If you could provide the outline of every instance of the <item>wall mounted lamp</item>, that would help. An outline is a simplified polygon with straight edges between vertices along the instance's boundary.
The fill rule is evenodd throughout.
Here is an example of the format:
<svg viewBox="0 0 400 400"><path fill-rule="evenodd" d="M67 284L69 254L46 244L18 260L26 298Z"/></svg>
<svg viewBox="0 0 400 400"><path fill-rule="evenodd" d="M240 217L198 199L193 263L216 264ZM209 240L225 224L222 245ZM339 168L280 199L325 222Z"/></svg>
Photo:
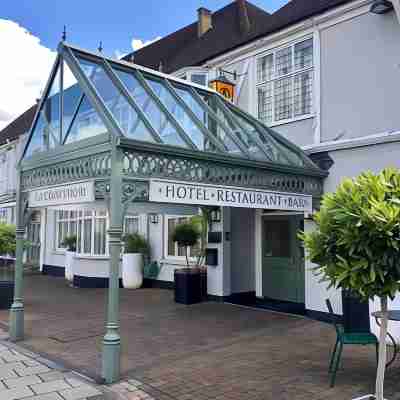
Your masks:
<svg viewBox="0 0 400 400"><path fill-rule="evenodd" d="M385 0L375 0L371 5L369 12L376 14L384 14L390 12L392 9L393 11L393 5L391 1Z"/></svg>

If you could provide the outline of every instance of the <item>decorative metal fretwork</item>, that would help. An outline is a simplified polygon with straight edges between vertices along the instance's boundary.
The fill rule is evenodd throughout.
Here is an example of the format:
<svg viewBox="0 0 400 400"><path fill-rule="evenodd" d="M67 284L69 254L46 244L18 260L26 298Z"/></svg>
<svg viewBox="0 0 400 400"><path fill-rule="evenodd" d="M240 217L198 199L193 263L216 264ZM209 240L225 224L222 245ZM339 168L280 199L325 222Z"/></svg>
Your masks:
<svg viewBox="0 0 400 400"><path fill-rule="evenodd" d="M143 181L123 181L122 188L122 202L132 202L149 201L149 182Z"/></svg>
<svg viewBox="0 0 400 400"><path fill-rule="evenodd" d="M133 202L148 201L149 197L149 181L125 180L122 183L122 194L121 203L129 202ZM95 181L95 195L96 199L101 199L110 197L111 185L109 180L102 181Z"/></svg>
<svg viewBox="0 0 400 400"><path fill-rule="evenodd" d="M21 186L22 190L28 190L37 187L60 184L90 178L102 178L110 176L111 170L111 157L109 152L92 155L55 164L44 166L30 170L24 171L21 178Z"/></svg>
<svg viewBox="0 0 400 400"><path fill-rule="evenodd" d="M215 161L205 160L199 160L176 156L148 153L141 153L133 151L125 150L123 161L123 175L138 178L160 178L223 185L255 188L286 192L309 194L315 196L321 196L323 188L322 183L322 178L304 175L276 172L261 168L238 166L231 165Z"/></svg>
<svg viewBox="0 0 400 400"><path fill-rule="evenodd" d="M122 189L121 198L119 202L122 206L121 210L122 212L121 214L123 218L130 204L133 202L149 201L149 181L124 180L122 183ZM104 180L95 182L95 193L96 199L104 199L108 210L109 214L111 214L111 196L116 194L111 194L111 187L110 180Z"/></svg>

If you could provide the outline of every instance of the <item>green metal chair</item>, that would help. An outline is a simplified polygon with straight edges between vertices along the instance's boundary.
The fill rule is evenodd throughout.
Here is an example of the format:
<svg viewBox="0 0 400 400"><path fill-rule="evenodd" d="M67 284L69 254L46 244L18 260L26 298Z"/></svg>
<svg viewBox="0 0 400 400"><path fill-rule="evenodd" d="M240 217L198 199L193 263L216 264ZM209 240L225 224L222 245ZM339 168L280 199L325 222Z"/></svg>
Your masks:
<svg viewBox="0 0 400 400"><path fill-rule="evenodd" d="M379 344L378 340L374 334L370 332L345 332L343 325L338 323L331 304L330 300L326 298L326 302L330 315L332 316L332 320L335 327L337 336L335 345L332 354L329 366L329 372L331 375L330 386L333 387L335 383L336 375L342 354L343 346L347 344L352 345L368 345L372 344L375 345L376 351L376 358L378 363L378 356Z"/></svg>

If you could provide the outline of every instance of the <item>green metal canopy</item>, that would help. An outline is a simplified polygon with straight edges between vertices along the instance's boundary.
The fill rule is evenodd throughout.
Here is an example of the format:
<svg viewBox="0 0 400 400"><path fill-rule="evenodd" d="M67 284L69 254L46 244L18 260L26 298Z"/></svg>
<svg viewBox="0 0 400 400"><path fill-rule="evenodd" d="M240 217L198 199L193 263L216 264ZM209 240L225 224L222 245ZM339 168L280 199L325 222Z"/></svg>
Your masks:
<svg viewBox="0 0 400 400"><path fill-rule="evenodd" d="M38 154L75 142L108 132L118 136L141 142L175 147L205 153L211 153L239 159L261 161L269 164L282 165L311 170L319 171L303 151L247 113L241 110L215 91L201 86L130 63L108 59L100 53L94 54L62 43L59 47L59 53L32 127L22 159L31 158Z"/></svg>
<svg viewBox="0 0 400 400"><path fill-rule="evenodd" d="M150 197L150 187L157 181L187 182L222 188L249 188L260 192L268 190L280 198L282 193L300 194L318 203L323 190L323 178L328 174L315 166L303 151L247 113L235 106L211 89L181 80L131 63L108 59L100 53L95 54L61 43L58 49L58 55L32 125L31 131L18 167L16 211L16 256L14 300L10 314L10 336L12 340L21 340L24 336L23 271L23 254L25 229L34 206L37 192L60 190L71 183L90 184L91 199L105 200L110 222L108 232L110 255L109 290L106 331L103 341L102 375L108 384L119 379L120 352L119 319L119 267L121 250L122 222L127 209L136 202L157 201Z"/></svg>

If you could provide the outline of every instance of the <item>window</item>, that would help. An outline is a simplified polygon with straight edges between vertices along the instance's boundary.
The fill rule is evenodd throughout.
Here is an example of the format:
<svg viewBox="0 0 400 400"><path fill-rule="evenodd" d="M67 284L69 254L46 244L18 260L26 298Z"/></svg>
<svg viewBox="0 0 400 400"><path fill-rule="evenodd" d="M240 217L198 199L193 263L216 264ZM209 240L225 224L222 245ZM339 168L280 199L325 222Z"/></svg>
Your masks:
<svg viewBox="0 0 400 400"><path fill-rule="evenodd" d="M201 85L205 86L207 83L206 74L198 73L192 73L191 76L191 82Z"/></svg>
<svg viewBox="0 0 400 400"><path fill-rule="evenodd" d="M172 238L174 229L177 225L188 222L190 220L190 216L165 216L165 236L166 240L165 253L165 258L172 258L185 259L185 248L178 246L176 242L173 242ZM190 258L194 258L198 256L200 251L200 242L194 246L190 247L188 254Z"/></svg>
<svg viewBox="0 0 400 400"><path fill-rule="evenodd" d="M131 234L138 233L139 231L139 218L136 216L130 216L130 215L125 217L124 226L124 233L127 234Z"/></svg>
<svg viewBox="0 0 400 400"><path fill-rule="evenodd" d="M101 211L82 210L78 211L56 211L56 239L55 241L57 250L64 250L62 243L66 236L77 235L77 253L82 255L99 256L108 255L108 244L107 237L108 219L106 211ZM126 216L124 223L124 233L138 233L138 216Z"/></svg>
<svg viewBox="0 0 400 400"><path fill-rule="evenodd" d="M6 224L7 222L7 208L0 208L0 223L2 223Z"/></svg>
<svg viewBox="0 0 400 400"><path fill-rule="evenodd" d="M291 120L299 117L311 115L312 111L313 67L313 39L308 39L292 45L278 50L258 58L257 63L257 89L258 111L258 118L265 123L270 124Z"/></svg>
<svg viewBox="0 0 400 400"><path fill-rule="evenodd" d="M196 84L207 86L208 82L207 76L207 72L202 72L202 71L198 69L194 70L189 69L187 72L181 75L177 75L178 78L185 80L187 80Z"/></svg>

